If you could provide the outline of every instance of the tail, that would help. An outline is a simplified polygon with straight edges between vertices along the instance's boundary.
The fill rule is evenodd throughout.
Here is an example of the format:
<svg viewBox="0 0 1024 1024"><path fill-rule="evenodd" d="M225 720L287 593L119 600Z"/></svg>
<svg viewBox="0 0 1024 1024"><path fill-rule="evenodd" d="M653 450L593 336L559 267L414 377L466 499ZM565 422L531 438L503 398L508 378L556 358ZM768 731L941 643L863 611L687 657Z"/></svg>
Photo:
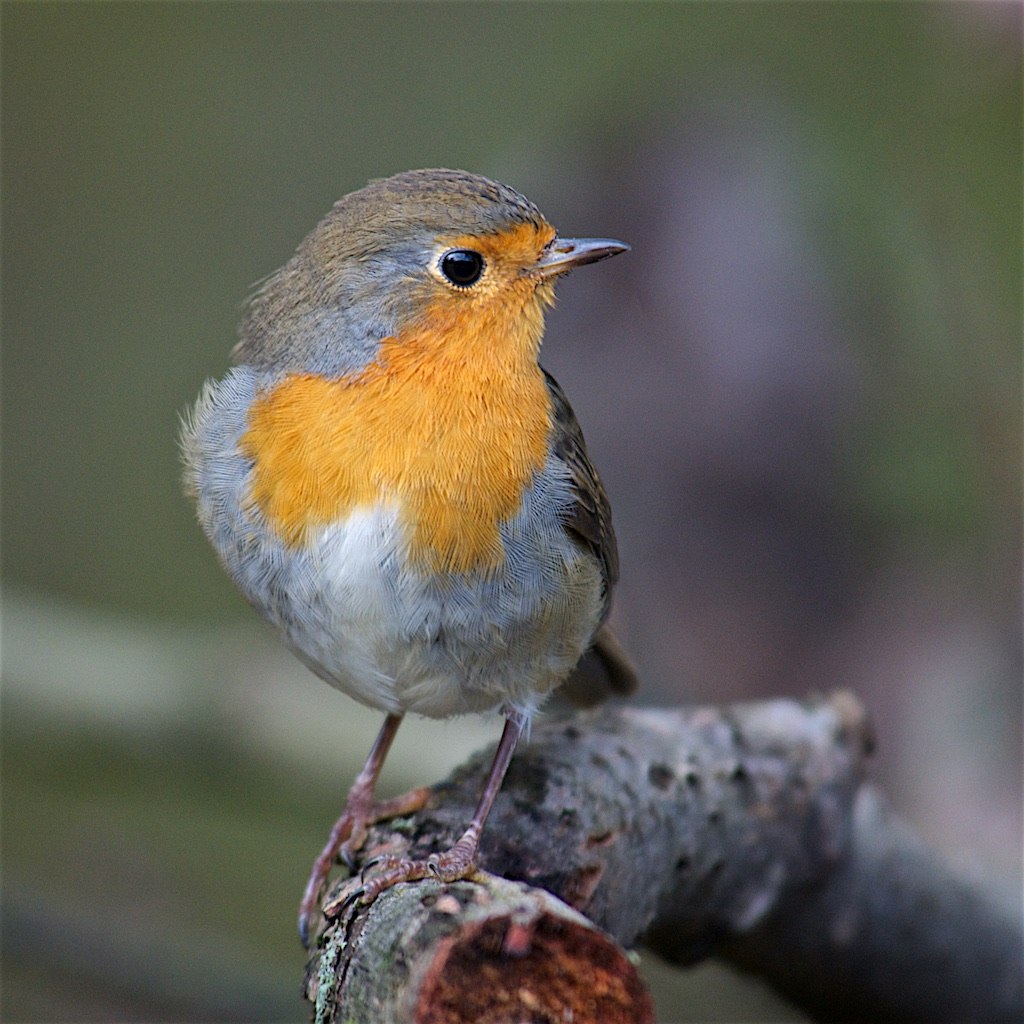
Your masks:
<svg viewBox="0 0 1024 1024"><path fill-rule="evenodd" d="M626 697L638 689L639 679L631 659L609 626L605 623L596 633L592 643L558 693L575 706L581 708L588 708L612 697Z"/></svg>

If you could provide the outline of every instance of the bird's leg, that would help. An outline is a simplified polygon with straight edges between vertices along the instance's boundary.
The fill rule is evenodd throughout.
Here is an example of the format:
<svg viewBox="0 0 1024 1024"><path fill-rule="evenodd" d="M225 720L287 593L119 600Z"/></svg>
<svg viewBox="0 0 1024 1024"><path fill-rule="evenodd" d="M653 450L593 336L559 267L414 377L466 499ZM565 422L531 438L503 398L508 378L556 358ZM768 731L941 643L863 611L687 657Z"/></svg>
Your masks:
<svg viewBox="0 0 1024 1024"><path fill-rule="evenodd" d="M425 788L416 789L391 800L375 803L373 797L376 782L402 719L400 714L388 714L372 746L364 766L350 789L343 812L334 825L327 842L314 864L300 905L299 916L299 933L304 946L308 946L310 919L329 874L339 854L350 868L354 866L354 855L365 841L367 829L372 824L415 811L423 807L429 796L429 790Z"/></svg>
<svg viewBox="0 0 1024 1024"><path fill-rule="evenodd" d="M476 870L476 861L482 830L501 786L526 721L520 713L511 711L507 713L504 729L475 813L466 831L450 849L421 861L399 858L384 858L378 863L379 871L360 885L359 892L348 898L357 898L361 903L369 904L387 889L401 882L433 877L449 882L468 877Z"/></svg>

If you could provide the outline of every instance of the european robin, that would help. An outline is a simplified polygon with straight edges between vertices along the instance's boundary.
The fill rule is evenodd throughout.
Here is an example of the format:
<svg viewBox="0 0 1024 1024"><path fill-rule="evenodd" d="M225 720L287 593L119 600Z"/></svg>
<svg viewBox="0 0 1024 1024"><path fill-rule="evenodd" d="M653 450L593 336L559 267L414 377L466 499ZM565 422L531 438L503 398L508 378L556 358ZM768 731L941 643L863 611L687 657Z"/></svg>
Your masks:
<svg viewBox="0 0 1024 1024"><path fill-rule="evenodd" d="M182 430L186 486L206 535L239 590L313 672L351 697L386 714L383 726L309 879L300 907L300 936L307 945L311 915L338 854L351 865L371 823L423 806L426 790L375 803L374 785L404 713L438 718L501 709L506 724L471 824L451 849L422 861L394 858L379 864L360 892L368 901L392 884L433 875L450 882L474 872L481 832L518 740L545 695L575 674L593 689L598 665L610 690L629 691L635 680L627 659L604 624L619 562L607 496L587 454L580 427L559 385L537 362L556 277L630 248L616 240L560 238L532 202L503 184L457 170L419 170L379 180L342 198L250 301L228 375L206 385Z"/></svg>

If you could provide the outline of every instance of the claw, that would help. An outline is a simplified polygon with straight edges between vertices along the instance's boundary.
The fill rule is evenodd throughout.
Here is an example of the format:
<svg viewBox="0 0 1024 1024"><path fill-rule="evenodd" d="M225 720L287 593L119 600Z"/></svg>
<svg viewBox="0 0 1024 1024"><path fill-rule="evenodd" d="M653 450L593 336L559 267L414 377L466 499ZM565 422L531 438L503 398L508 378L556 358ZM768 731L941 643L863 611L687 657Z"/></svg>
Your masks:
<svg viewBox="0 0 1024 1024"><path fill-rule="evenodd" d="M337 908L331 907L332 914L330 916L336 917L361 900L366 891L366 887L361 885L346 895Z"/></svg>
<svg viewBox="0 0 1024 1024"><path fill-rule="evenodd" d="M345 909L360 899L365 895L366 889L364 886L360 886L351 892L341 904L341 909Z"/></svg>
<svg viewBox="0 0 1024 1024"><path fill-rule="evenodd" d="M353 905L361 900L367 888L362 883L354 884L350 882L343 890L334 897L323 904L322 911L326 919L334 920L340 916Z"/></svg>

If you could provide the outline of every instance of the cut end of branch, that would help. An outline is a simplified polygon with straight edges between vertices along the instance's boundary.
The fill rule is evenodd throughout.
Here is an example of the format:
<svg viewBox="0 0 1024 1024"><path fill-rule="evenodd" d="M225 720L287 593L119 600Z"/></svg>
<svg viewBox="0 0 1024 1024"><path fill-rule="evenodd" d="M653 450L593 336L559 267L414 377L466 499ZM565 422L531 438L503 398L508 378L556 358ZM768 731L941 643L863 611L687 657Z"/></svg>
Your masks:
<svg viewBox="0 0 1024 1024"><path fill-rule="evenodd" d="M547 892L478 872L474 879L447 884L432 880L395 886L382 894L371 906L347 905L325 931L307 973L307 996L314 1005L315 1024L338 1024L342 1021L402 1021L426 1024L654 1024L654 1006L634 965L619 944L574 910Z"/></svg>
<svg viewBox="0 0 1024 1024"><path fill-rule="evenodd" d="M545 913L529 921L492 917L477 923L440 943L420 991L413 1019L419 1024L517 1024L523 1020L543 1024L568 1021L600 1021L606 1024L654 1024L653 1005L632 963L607 936L573 920Z"/></svg>

